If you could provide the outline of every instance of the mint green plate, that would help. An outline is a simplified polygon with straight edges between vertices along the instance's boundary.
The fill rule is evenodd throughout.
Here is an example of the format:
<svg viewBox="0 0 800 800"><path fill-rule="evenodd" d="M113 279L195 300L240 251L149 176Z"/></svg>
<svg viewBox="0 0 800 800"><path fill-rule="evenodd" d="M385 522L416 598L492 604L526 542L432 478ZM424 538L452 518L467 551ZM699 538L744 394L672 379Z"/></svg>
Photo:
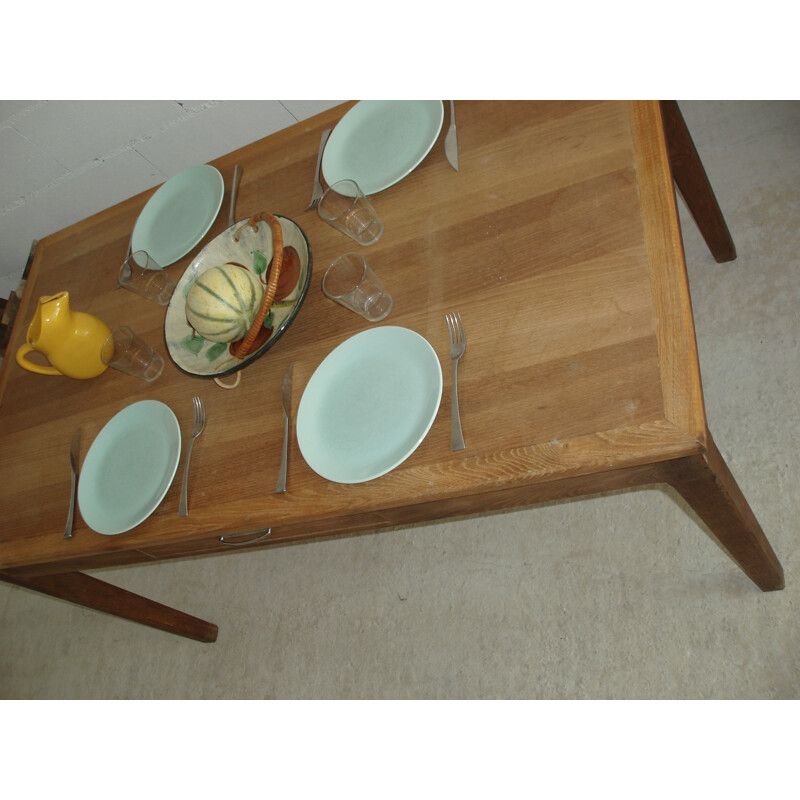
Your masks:
<svg viewBox="0 0 800 800"><path fill-rule="evenodd" d="M383 326L366 330L347 339L330 353L316 369L305 388L298 408L296 430L298 445L307 464L320 476L334 482L349 484L365 482L386 474L408 458L425 438L437 414L442 392L442 372L438 357L428 341L412 330L394 326Z"/></svg>
<svg viewBox="0 0 800 800"><path fill-rule="evenodd" d="M208 165L201 165L186 169L166 181L150 198L135 223L131 241L131 251L145 250L162 268L179 260L198 244L211 227L220 210L224 194L224 183L221 173L215 168Z"/></svg>
<svg viewBox="0 0 800 800"><path fill-rule="evenodd" d="M322 172L329 186L342 179L354 180L366 196L377 193L393 185L411 173L423 160L436 142L442 127L444 112L442 101L387 101L369 100L359 102L346 113L335 127L327 142L322 159Z"/></svg>
<svg viewBox="0 0 800 800"><path fill-rule="evenodd" d="M178 421L171 409L160 401L146 400L128 406L109 420L92 443L81 469L78 490L78 503L81 515L88 526L96 532L107 535L119 534L134 528L152 514L164 498L175 476L181 451L181 435Z"/></svg>

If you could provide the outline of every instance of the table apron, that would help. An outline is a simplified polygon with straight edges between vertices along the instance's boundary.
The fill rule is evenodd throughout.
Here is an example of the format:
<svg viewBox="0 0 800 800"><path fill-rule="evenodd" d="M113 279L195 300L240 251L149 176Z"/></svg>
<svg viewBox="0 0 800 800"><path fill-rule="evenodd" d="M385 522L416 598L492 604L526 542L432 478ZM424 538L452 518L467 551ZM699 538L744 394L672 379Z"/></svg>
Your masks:
<svg viewBox="0 0 800 800"><path fill-rule="evenodd" d="M240 531L220 530L205 534L199 539L151 545L144 544L129 550L89 555L71 559L3 569L7 574L30 577L103 568L112 566L131 565L176 558L239 552L324 538L375 532L389 528L401 528L410 525L530 506L545 502L667 482L668 474L662 462L609 470L605 472L577 476L483 492L478 494L435 500L401 508L367 512L346 516L271 527L270 536L256 535L268 529ZM253 539L237 547L231 547L227 542L251 534Z"/></svg>

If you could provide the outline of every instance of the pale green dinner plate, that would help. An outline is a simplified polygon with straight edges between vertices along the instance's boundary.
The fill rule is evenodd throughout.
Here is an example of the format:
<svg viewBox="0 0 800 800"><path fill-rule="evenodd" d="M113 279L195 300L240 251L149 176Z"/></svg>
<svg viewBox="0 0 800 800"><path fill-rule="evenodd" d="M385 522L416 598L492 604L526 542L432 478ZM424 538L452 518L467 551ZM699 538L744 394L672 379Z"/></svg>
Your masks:
<svg viewBox="0 0 800 800"><path fill-rule="evenodd" d="M329 186L342 179L353 179L366 195L377 193L393 185L412 172L424 159L435 143L441 130L444 114L443 101L385 101L369 100L359 102L344 115L334 129L327 142L322 161L322 172Z"/></svg>
<svg viewBox="0 0 800 800"><path fill-rule="evenodd" d="M220 210L224 194L224 182L220 171L208 165L200 165L186 169L166 181L150 198L135 223L131 241L131 251L145 250L162 268L179 260L198 244L211 227Z"/></svg>
<svg viewBox="0 0 800 800"><path fill-rule="evenodd" d="M296 432L301 453L312 470L330 481L347 484L369 481L391 471L408 458L425 438L437 414L442 392L442 372L437 355L426 339L407 328L384 326L367 330L348 339L333 350L320 364L305 387L298 409Z"/></svg>
<svg viewBox="0 0 800 800"><path fill-rule="evenodd" d="M159 401L147 400L134 403L116 414L102 429L90 447L81 470L78 489L78 502L81 515L90 528L101 534L114 535L130 530L145 520L158 507L171 485L178 465L181 448L181 434L177 418L169 407Z"/></svg>

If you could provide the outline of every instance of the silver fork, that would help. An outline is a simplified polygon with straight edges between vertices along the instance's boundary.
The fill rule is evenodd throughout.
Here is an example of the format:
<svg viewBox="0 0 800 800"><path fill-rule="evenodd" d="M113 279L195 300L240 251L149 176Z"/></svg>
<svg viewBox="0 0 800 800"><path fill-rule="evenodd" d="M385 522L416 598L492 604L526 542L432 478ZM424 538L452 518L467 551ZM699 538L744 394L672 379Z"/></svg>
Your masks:
<svg viewBox="0 0 800 800"><path fill-rule="evenodd" d="M311 202L307 209L309 210L317 207L324 191L320 179L320 173L321 161L326 142L332 130L328 129L322 132L320 143L315 173L315 179L313 189Z"/></svg>
<svg viewBox="0 0 800 800"><path fill-rule="evenodd" d="M188 478L190 459L193 445L195 440L203 431L206 421L204 405L202 399L198 396L194 396L192 400L194 411L194 426L192 435L188 446L184 468L179 509L179 516L183 517L188 515L188 500L187 496L188 486Z"/></svg>
<svg viewBox="0 0 800 800"><path fill-rule="evenodd" d="M461 425L458 400L457 369L459 359L463 356L466 348L466 338L461 318L459 312L445 314L450 342L450 352L452 364L451 422L451 447L453 451L465 449L465 445Z"/></svg>

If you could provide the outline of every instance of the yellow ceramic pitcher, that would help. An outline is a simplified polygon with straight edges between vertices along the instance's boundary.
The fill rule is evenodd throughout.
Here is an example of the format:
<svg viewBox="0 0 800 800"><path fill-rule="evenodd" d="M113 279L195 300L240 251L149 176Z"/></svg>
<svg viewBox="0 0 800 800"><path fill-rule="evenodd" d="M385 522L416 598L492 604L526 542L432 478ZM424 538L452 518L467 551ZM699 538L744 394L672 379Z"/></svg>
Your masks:
<svg viewBox="0 0 800 800"><path fill-rule="evenodd" d="M40 297L26 336L26 343L20 346L16 354L18 364L29 371L45 375L62 375L79 379L86 379L98 376L108 368L101 358L101 352L105 341L110 334L110 329L105 323L88 313L71 311L69 301L69 293L65 291L54 295ZM46 356L52 366L37 364L26 357L31 351L37 351Z"/></svg>

